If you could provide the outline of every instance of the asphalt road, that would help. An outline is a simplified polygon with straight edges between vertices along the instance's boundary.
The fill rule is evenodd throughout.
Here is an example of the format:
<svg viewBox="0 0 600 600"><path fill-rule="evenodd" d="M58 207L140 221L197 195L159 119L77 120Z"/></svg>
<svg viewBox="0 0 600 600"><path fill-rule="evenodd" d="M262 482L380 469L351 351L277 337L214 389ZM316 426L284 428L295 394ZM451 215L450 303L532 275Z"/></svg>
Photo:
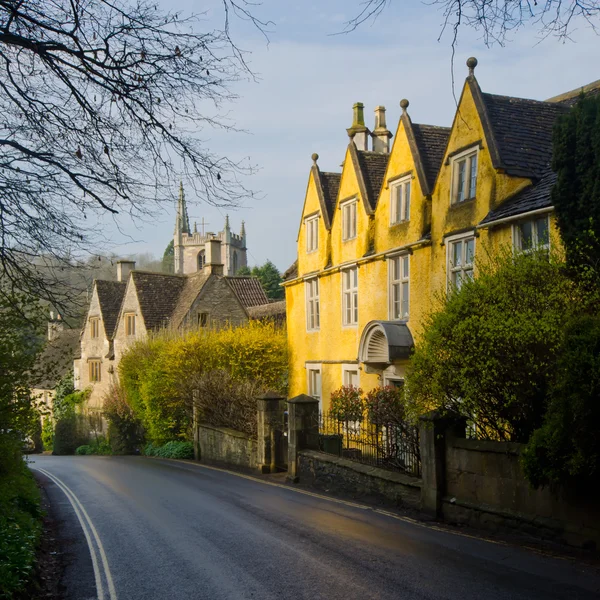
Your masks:
<svg viewBox="0 0 600 600"><path fill-rule="evenodd" d="M599 599L600 579L594 568L508 546L440 530L366 508L192 464L135 457L66 457L36 456L31 466L47 482L46 488L62 526L62 540L71 559L64 578L70 600L139 600L219 599L238 600L305 599L309 600L424 599L472 600Z"/></svg>

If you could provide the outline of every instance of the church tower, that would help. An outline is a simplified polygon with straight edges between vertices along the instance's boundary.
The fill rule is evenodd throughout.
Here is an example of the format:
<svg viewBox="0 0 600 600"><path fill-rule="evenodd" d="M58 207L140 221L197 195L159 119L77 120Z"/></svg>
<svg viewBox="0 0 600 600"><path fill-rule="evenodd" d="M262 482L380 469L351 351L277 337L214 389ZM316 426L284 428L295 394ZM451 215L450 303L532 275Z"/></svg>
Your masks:
<svg viewBox="0 0 600 600"><path fill-rule="evenodd" d="M190 274L202 270L207 261L208 241L219 242L210 244L211 250L209 260L213 263L217 263L223 266L223 274L227 276L235 275L241 268L247 266L247 254L245 225L242 220L240 234L232 233L228 214L225 218L224 229L218 233L206 232L204 221L202 224L200 233L196 223L191 231L183 187L180 183L179 197L175 224L174 239L174 273L179 274ZM220 252L220 258L215 256L215 252Z"/></svg>

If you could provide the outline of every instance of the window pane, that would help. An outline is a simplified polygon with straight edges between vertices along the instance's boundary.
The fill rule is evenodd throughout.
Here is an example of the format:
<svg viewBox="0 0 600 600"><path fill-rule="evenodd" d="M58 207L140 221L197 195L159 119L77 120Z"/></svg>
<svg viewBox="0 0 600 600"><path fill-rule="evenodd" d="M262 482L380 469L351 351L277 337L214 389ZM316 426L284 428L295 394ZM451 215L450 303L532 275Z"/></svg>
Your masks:
<svg viewBox="0 0 600 600"><path fill-rule="evenodd" d="M410 257L406 256L402 258L402 262L403 272L402 274L405 279L409 276L409 258Z"/></svg>
<svg viewBox="0 0 600 600"><path fill-rule="evenodd" d="M453 243L452 248L452 266L457 267L462 264L462 243L461 241Z"/></svg>
<svg viewBox="0 0 600 600"><path fill-rule="evenodd" d="M396 319L400 318L400 313L401 309L400 302L400 284L397 283L392 286L392 318Z"/></svg>
<svg viewBox="0 0 600 600"><path fill-rule="evenodd" d="M469 198L474 198L476 194L476 186L477 164L477 153L470 158L470 177L469 194Z"/></svg>
<svg viewBox="0 0 600 600"><path fill-rule="evenodd" d="M353 287L356 288L358 284L358 271L357 269L353 269L352 271Z"/></svg>
<svg viewBox="0 0 600 600"><path fill-rule="evenodd" d="M410 181L405 184L405 190L404 213L403 218L408 221L410 217L410 203L411 189L411 185Z"/></svg>
<svg viewBox="0 0 600 600"><path fill-rule="evenodd" d="M393 218L393 222L397 222L401 220L402 202L402 186L397 184L394 188L394 195Z"/></svg>
<svg viewBox="0 0 600 600"><path fill-rule="evenodd" d="M474 239L470 239L465 241L465 264L471 264L473 263L474 253Z"/></svg>
<svg viewBox="0 0 600 600"><path fill-rule="evenodd" d="M533 239L532 222L528 221L520 224L518 226L521 249L524 250L529 249L533 247Z"/></svg>
<svg viewBox="0 0 600 600"><path fill-rule="evenodd" d="M402 318L408 317L409 297L409 283L405 281L402 285Z"/></svg>
<svg viewBox="0 0 600 600"><path fill-rule="evenodd" d="M549 238L548 219L549 218L545 217L536 221L537 239L537 244L541 246L547 246L549 243Z"/></svg>
<svg viewBox="0 0 600 600"><path fill-rule="evenodd" d="M466 164L466 160L460 160L457 165L457 201L460 202L465 199L465 178Z"/></svg>
<svg viewBox="0 0 600 600"><path fill-rule="evenodd" d="M354 292L352 297L353 303L353 321L354 323L358 323L358 296L357 292Z"/></svg>

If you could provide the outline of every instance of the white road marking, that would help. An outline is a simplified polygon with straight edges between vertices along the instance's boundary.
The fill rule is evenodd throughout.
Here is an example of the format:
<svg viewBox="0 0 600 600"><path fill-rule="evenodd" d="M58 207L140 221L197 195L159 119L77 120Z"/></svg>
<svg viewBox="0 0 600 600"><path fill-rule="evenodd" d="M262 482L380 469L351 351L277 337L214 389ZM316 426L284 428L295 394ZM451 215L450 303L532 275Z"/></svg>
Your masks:
<svg viewBox="0 0 600 600"><path fill-rule="evenodd" d="M104 600L104 592L101 574L96 555L96 551L90 535L88 531L88 527L92 534L96 543L101 559L105 577L107 583L110 600L117 600L117 595L104 548L97 531L92 521L84 507L72 490L62 481L57 477L44 469L37 467L33 467L47 476L63 491L71 503L80 522L89 547L93 565L98 596L98 600Z"/></svg>

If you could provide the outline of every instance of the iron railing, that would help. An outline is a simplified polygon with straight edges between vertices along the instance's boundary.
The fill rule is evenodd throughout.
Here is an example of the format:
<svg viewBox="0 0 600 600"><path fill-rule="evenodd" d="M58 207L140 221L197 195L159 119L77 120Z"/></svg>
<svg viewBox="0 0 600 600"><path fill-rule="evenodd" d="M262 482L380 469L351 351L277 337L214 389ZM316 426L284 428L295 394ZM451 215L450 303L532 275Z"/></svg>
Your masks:
<svg viewBox="0 0 600 600"><path fill-rule="evenodd" d="M319 447L321 451L347 458L352 460L386 469L405 473L416 476L421 476L421 463L418 428L406 423L374 423L366 415L359 420L343 421L329 413L319 413Z"/></svg>

